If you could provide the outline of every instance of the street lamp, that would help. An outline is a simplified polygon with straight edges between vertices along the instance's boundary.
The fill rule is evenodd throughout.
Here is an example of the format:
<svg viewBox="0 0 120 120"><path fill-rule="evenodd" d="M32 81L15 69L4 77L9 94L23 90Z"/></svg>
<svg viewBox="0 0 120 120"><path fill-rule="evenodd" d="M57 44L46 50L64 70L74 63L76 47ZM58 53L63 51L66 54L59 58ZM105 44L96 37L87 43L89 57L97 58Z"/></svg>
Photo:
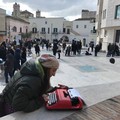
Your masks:
<svg viewBox="0 0 120 120"><path fill-rule="evenodd" d="M53 24L51 24L51 43L52 41L52 32Z"/></svg>

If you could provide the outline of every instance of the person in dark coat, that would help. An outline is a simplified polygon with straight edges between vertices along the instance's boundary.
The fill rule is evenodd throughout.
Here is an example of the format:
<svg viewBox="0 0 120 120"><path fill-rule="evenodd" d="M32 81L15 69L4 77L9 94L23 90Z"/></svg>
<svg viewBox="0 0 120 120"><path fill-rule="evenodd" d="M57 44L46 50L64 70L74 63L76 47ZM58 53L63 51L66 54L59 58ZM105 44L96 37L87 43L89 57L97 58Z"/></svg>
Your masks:
<svg viewBox="0 0 120 120"><path fill-rule="evenodd" d="M21 52L20 48L16 48L14 55L14 68L13 75L15 71L20 70L21 64Z"/></svg>
<svg viewBox="0 0 120 120"><path fill-rule="evenodd" d="M17 71L15 75L13 76L11 80L6 86L3 90L1 95L4 100L5 103L5 107L3 107L8 109L4 109L4 115L5 115L18 111L22 111L27 113L30 112L34 111L40 108L44 103L44 102L48 100L48 96L46 95L47 91L51 88L50 82L50 78L53 76L55 76L56 72L59 67L59 63L55 56L48 54L43 54L42 56L37 59L31 59L25 62L21 67L20 71Z"/></svg>
<svg viewBox="0 0 120 120"><path fill-rule="evenodd" d="M98 43L95 47L95 56L97 56L98 51L99 53L100 47Z"/></svg>
<svg viewBox="0 0 120 120"><path fill-rule="evenodd" d="M57 47L58 43L57 41L54 41L53 46L53 54L55 57L57 52L58 46Z"/></svg>
<svg viewBox="0 0 120 120"><path fill-rule="evenodd" d="M7 52L5 64L4 62L4 70L5 82L8 83L8 81L9 75L11 79L13 75L14 65L14 57L12 53L8 50Z"/></svg>
<svg viewBox="0 0 120 120"><path fill-rule="evenodd" d="M35 48L36 57L37 56L41 55L40 54L40 48L38 44L39 43L37 43L34 48Z"/></svg>
<svg viewBox="0 0 120 120"><path fill-rule="evenodd" d="M26 47L22 47L21 52L21 66L25 61L26 63L27 57Z"/></svg>
<svg viewBox="0 0 120 120"><path fill-rule="evenodd" d="M2 45L4 44L0 45L0 57L4 62L6 59L6 49L4 45Z"/></svg>

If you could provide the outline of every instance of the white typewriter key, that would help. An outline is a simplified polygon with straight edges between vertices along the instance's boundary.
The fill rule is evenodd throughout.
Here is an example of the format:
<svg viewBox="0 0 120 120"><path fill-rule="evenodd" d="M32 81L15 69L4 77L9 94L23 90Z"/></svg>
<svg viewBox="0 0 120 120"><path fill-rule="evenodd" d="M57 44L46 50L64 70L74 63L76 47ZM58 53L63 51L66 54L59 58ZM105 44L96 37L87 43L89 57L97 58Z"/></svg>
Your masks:
<svg viewBox="0 0 120 120"><path fill-rule="evenodd" d="M50 98L51 94L49 94L48 99L49 99L48 104L51 105L51 96Z"/></svg>

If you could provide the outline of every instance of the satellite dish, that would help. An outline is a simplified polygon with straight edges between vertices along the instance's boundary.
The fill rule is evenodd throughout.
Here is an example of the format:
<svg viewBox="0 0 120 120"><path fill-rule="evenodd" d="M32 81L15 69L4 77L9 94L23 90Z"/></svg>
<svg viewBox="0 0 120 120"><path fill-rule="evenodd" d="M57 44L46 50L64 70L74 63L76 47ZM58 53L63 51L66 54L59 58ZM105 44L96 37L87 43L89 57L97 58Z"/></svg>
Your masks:
<svg viewBox="0 0 120 120"><path fill-rule="evenodd" d="M110 60L110 63L114 64L115 63L115 59L114 58L110 58L109 62Z"/></svg>

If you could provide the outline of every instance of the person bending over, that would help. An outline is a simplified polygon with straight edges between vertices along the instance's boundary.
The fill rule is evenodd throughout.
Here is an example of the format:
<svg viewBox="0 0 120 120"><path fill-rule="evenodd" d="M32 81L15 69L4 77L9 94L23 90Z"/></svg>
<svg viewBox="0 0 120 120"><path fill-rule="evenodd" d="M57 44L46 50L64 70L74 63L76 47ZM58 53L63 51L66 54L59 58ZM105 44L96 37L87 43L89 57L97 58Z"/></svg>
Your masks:
<svg viewBox="0 0 120 120"><path fill-rule="evenodd" d="M40 108L44 103L44 101L47 101L48 99L46 94L47 92L51 87L50 82L50 78L53 76L55 76L56 72L59 67L59 63L55 56L48 54L43 54L37 59L31 59L28 61L27 61L22 65L20 70L16 72L16 73L12 78L11 80L2 91L1 95L4 101L4 111L2 115L0 116L3 116L17 111L30 112L31 112Z"/></svg>

